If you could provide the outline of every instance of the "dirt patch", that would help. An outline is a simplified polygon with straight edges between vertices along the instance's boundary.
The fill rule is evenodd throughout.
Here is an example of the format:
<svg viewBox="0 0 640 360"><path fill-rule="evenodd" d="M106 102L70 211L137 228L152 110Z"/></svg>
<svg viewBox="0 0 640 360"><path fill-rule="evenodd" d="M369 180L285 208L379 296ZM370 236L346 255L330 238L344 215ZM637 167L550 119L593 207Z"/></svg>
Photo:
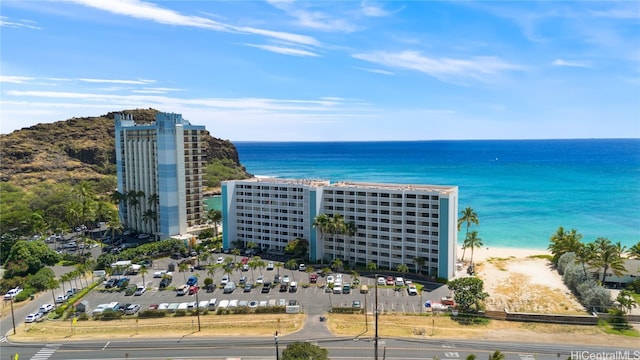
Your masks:
<svg viewBox="0 0 640 360"><path fill-rule="evenodd" d="M578 344L611 345L637 347L637 338L631 338L607 334L596 326L528 323L492 320L485 324L467 325L462 325L447 315L408 315L390 314L379 316L379 337L432 338L465 339L503 341L515 341L549 343L557 343L560 338L567 339L567 334L571 334L570 343ZM375 336L374 318L371 314L367 315L367 323L364 315L329 314L327 321L328 327L335 334L339 336L348 336L371 337Z"/></svg>
<svg viewBox="0 0 640 360"><path fill-rule="evenodd" d="M489 258L484 262L477 265L477 274L484 282L486 291L490 295L486 302L486 310L521 312L560 314L586 314L583 307L564 284L559 274L550 267L548 260L539 258Z"/></svg>
<svg viewBox="0 0 640 360"><path fill-rule="evenodd" d="M39 323L20 326L17 330L17 334L11 336L11 341L54 341L63 339L82 340L102 339L106 336L110 338L131 338L135 337L148 338L178 337L185 336L245 336L249 335L258 336L272 336L276 330L284 335L300 330L306 317L301 314L294 315L282 314L267 314L263 315L253 314L249 315L205 315L200 317L200 331L198 331L198 324L197 317L193 316L152 319L133 319L102 321L90 320L77 322L75 328L70 320L51 320Z"/></svg>

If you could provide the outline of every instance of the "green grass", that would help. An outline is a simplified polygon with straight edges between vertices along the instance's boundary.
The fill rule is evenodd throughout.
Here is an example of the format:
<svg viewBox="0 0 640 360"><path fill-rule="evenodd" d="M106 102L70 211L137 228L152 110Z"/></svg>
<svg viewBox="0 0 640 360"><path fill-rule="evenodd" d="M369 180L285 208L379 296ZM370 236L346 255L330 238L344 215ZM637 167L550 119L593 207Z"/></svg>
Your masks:
<svg viewBox="0 0 640 360"><path fill-rule="evenodd" d="M631 294L634 299L638 305L639 307L640 305L640 294L638 293L634 293L632 292Z"/></svg>
<svg viewBox="0 0 640 360"><path fill-rule="evenodd" d="M547 254L537 254L539 255L534 255L528 256L528 258L537 259L543 259L551 261L552 260L552 256Z"/></svg>
<svg viewBox="0 0 640 360"><path fill-rule="evenodd" d="M614 335L627 336L629 337L640 338L640 332L637 331L632 328L623 330L617 330L613 328L610 324L604 321L599 321L598 326L601 330L608 334Z"/></svg>

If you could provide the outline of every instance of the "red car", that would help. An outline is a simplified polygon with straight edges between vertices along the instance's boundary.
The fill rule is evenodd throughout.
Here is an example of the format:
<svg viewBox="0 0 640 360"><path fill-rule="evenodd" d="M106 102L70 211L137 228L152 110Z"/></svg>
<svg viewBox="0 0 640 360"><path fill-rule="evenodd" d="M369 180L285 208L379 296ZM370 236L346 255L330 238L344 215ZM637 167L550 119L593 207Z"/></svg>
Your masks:
<svg viewBox="0 0 640 360"><path fill-rule="evenodd" d="M310 283L317 283L318 275L314 273L309 275L309 279Z"/></svg>
<svg viewBox="0 0 640 360"><path fill-rule="evenodd" d="M395 283L395 278L392 276L387 276L386 279L386 285L390 285L393 286Z"/></svg>
<svg viewBox="0 0 640 360"><path fill-rule="evenodd" d="M191 286L189 289L188 295L192 295L198 292L199 288L198 286Z"/></svg>

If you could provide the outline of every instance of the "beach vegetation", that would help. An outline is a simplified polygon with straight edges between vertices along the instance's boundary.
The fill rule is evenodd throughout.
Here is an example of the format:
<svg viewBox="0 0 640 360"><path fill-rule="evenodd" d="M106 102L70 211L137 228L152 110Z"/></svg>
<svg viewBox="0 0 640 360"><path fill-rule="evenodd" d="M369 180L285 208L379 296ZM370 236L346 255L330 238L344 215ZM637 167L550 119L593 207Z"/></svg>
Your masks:
<svg viewBox="0 0 640 360"><path fill-rule="evenodd" d="M640 259L640 240L639 242L630 247L627 252L630 259Z"/></svg>
<svg viewBox="0 0 640 360"><path fill-rule="evenodd" d="M462 261L464 261L466 251L467 247L467 240L469 237L469 232L471 224L479 225L479 221L477 213L470 206L461 211L461 216L458 218L457 227L460 232L462 224L466 224L465 240L462 247L463 249Z"/></svg>
<svg viewBox="0 0 640 360"><path fill-rule="evenodd" d="M470 261L472 265L473 263L474 248L480 248L483 246L483 242L481 238L477 236L479 235L477 231L473 231L469 233L468 233L464 243L465 249L470 247L471 251L471 257Z"/></svg>
<svg viewBox="0 0 640 360"><path fill-rule="evenodd" d="M454 300L460 312L469 314L476 313L483 309L483 302L489 295L483 289L484 284L482 280L476 277L462 277L448 282L448 288L454 292Z"/></svg>
<svg viewBox="0 0 640 360"><path fill-rule="evenodd" d="M550 239L550 244L548 247L552 254L552 264L557 265L559 258L564 254L570 252L577 253L582 246L581 240L583 236L576 231L576 228L566 232L562 226L560 226Z"/></svg>
<svg viewBox="0 0 640 360"><path fill-rule="evenodd" d="M616 301L620 308L625 314L631 312L632 309L637 308L638 304L631 291L627 290L621 290L616 298Z"/></svg>
<svg viewBox="0 0 640 360"><path fill-rule="evenodd" d="M619 243L613 244L608 238L600 237L595 240L593 252L588 260L590 260L590 265L598 269L602 268L602 273L601 282L604 283L607 272L609 269L615 276L622 276L625 270L624 263L622 256L625 250Z"/></svg>

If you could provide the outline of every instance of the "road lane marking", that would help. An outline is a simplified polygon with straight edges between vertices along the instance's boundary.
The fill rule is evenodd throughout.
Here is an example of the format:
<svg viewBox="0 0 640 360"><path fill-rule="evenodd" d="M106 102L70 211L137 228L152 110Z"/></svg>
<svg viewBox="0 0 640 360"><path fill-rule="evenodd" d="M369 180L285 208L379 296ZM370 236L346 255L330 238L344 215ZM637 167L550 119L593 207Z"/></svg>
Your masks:
<svg viewBox="0 0 640 360"><path fill-rule="evenodd" d="M102 349L103 350L104 350L109 346L110 342L109 340L104 346Z"/></svg>

